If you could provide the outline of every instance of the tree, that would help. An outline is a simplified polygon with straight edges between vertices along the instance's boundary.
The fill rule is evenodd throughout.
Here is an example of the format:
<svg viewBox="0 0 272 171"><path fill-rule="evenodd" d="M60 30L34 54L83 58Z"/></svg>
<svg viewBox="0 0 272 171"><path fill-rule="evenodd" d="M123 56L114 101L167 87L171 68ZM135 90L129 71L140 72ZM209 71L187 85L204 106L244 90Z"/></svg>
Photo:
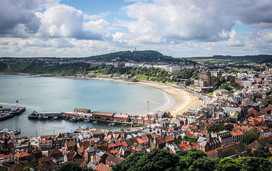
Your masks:
<svg viewBox="0 0 272 171"><path fill-rule="evenodd" d="M234 128L233 124L229 124L225 125L225 128L230 131Z"/></svg>
<svg viewBox="0 0 272 171"><path fill-rule="evenodd" d="M60 167L55 170L58 171L86 171L89 169L86 169L79 167L79 165L75 163L71 162L68 162L64 164Z"/></svg>
<svg viewBox="0 0 272 171"><path fill-rule="evenodd" d="M153 150L142 157L137 163L137 170L147 171L152 170L170 170L175 168L178 160L179 158L178 156L168 152L167 150L155 149L153 149Z"/></svg>
<svg viewBox="0 0 272 171"><path fill-rule="evenodd" d="M216 160L213 160L209 158L205 157L200 157L202 158L199 158L195 160L194 161L190 166L188 170L195 171L199 171L214 170L216 165L215 164Z"/></svg>
<svg viewBox="0 0 272 171"><path fill-rule="evenodd" d="M120 163L113 167L113 171L130 171L139 170L143 171L158 170L174 170L176 167L178 163L179 159L178 155L174 154L171 153L166 150L158 149L154 149L150 151L152 152L146 153L142 152L138 152L131 156L128 157Z"/></svg>
<svg viewBox="0 0 272 171"><path fill-rule="evenodd" d="M198 159L205 157L206 157L206 155L203 151L199 150L192 148L194 149L190 149L182 153L179 153L180 158L177 168L177 170L180 170L186 168L190 168L190 167L193 163L195 161ZM200 163L195 163L194 167L193 165L192 167L194 168ZM200 160L199 162L201 162ZM205 167L204 165L203 167Z"/></svg>
<svg viewBox="0 0 272 171"><path fill-rule="evenodd" d="M261 150L257 150L253 151L250 155L252 157L260 157L265 158L269 156L270 155Z"/></svg>
<svg viewBox="0 0 272 171"><path fill-rule="evenodd" d="M224 171L240 171L241 167L241 165L238 161L231 158L223 158L225 159L221 159L218 165L217 170Z"/></svg>
<svg viewBox="0 0 272 171"><path fill-rule="evenodd" d="M23 171L29 171L31 169L29 167L25 167L24 166Z"/></svg>
<svg viewBox="0 0 272 171"><path fill-rule="evenodd" d="M219 132L227 129L225 128L227 127L225 127L221 125L212 125L209 129L208 127L208 131L211 132Z"/></svg>
<svg viewBox="0 0 272 171"><path fill-rule="evenodd" d="M269 160L263 158L255 157L245 157L238 159L238 160L241 165L242 165L242 169L240 170L245 171L270 171L272 169L271 164L269 161Z"/></svg>
<svg viewBox="0 0 272 171"><path fill-rule="evenodd" d="M246 144L250 144L251 143L259 138L260 132L255 128L256 129L251 129L247 131L243 134L243 139Z"/></svg>
<svg viewBox="0 0 272 171"><path fill-rule="evenodd" d="M120 171L133 170L133 169L136 165L139 160L145 155L145 152L141 151L135 153L134 154L129 156L124 160L120 163L113 167L113 170Z"/></svg>
<svg viewBox="0 0 272 171"><path fill-rule="evenodd" d="M187 150L187 154L185 154L195 160L202 157L206 157L205 151L204 153L202 150L198 150L194 148Z"/></svg>

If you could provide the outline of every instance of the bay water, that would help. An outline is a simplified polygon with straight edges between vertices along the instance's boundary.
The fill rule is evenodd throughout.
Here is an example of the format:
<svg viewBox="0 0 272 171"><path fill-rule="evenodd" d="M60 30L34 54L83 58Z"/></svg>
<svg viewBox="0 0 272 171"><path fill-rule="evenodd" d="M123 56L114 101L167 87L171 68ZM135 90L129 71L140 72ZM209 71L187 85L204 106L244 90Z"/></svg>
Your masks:
<svg viewBox="0 0 272 171"><path fill-rule="evenodd" d="M165 110L162 108L167 108L170 96L165 93L150 87L138 85L137 84L105 80L96 80L72 78L50 77L31 76L9 75L0 75L0 104L4 107L9 107L13 106L16 100L19 100L19 106L26 107L26 111L20 115L4 121L0 121L0 128L21 129L21 136L28 136L51 135L56 134L59 132L71 132L76 128L82 126L100 129L113 129L105 124L98 123L98 124L79 122L75 123L64 120L47 120L43 121L39 120L28 120L28 114L34 111L41 112L60 112L73 111L74 108L86 108L95 111L118 113L133 115L145 115L147 110L147 103L143 100L151 100L159 103L159 105L150 103L150 111Z"/></svg>

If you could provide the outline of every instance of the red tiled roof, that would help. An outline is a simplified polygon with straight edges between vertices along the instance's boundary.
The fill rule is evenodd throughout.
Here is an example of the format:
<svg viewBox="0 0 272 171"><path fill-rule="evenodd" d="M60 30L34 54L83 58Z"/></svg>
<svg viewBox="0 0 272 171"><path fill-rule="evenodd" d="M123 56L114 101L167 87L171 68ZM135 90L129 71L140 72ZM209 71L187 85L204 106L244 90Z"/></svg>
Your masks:
<svg viewBox="0 0 272 171"><path fill-rule="evenodd" d="M170 135L169 135L165 137L165 140L169 142L174 141L173 137Z"/></svg>
<svg viewBox="0 0 272 171"><path fill-rule="evenodd" d="M140 144L143 144L144 143L142 139L141 138L137 138L137 142Z"/></svg>
<svg viewBox="0 0 272 171"><path fill-rule="evenodd" d="M109 143L108 146L110 148L118 146L114 143Z"/></svg>
<svg viewBox="0 0 272 171"><path fill-rule="evenodd" d="M79 154L80 152L81 154L84 153L85 150L90 146L90 142L89 141L85 141L80 143L80 148L77 150Z"/></svg>
<svg viewBox="0 0 272 171"><path fill-rule="evenodd" d="M262 114L268 114L266 113L270 110L272 110L272 107L270 106L267 107L262 109L261 109L259 113Z"/></svg>
<svg viewBox="0 0 272 171"><path fill-rule="evenodd" d="M230 134L233 136L237 136L237 133L234 131L230 131Z"/></svg>
<svg viewBox="0 0 272 171"><path fill-rule="evenodd" d="M200 147L198 143L194 143L190 146L194 148L199 148Z"/></svg>
<svg viewBox="0 0 272 171"><path fill-rule="evenodd" d="M163 137L159 137L158 139L157 137L157 142L158 144L162 144L166 142L165 141Z"/></svg>
<svg viewBox="0 0 272 171"><path fill-rule="evenodd" d="M186 144L180 144L179 146L180 150L187 150L191 149L191 146Z"/></svg>
<svg viewBox="0 0 272 171"><path fill-rule="evenodd" d="M50 149L49 155L50 157L56 155L62 155L62 152L58 149L52 149L51 151Z"/></svg>
<svg viewBox="0 0 272 171"><path fill-rule="evenodd" d="M153 133L150 135L155 138L156 137L158 137Z"/></svg>
<svg viewBox="0 0 272 171"><path fill-rule="evenodd" d="M127 147L129 145L125 142L127 141L122 141L121 143L123 147Z"/></svg>
<svg viewBox="0 0 272 171"><path fill-rule="evenodd" d="M243 134L240 130L236 129L235 131L237 134L238 135L243 135Z"/></svg>
<svg viewBox="0 0 272 171"><path fill-rule="evenodd" d="M116 144L116 146L121 146L122 144L118 141L114 144Z"/></svg>
<svg viewBox="0 0 272 171"><path fill-rule="evenodd" d="M182 128L183 129L187 129L191 126L188 124L187 125L183 125Z"/></svg>
<svg viewBox="0 0 272 171"><path fill-rule="evenodd" d="M146 137L142 137L143 143L148 143L148 141Z"/></svg>
<svg viewBox="0 0 272 171"><path fill-rule="evenodd" d="M0 154L0 158L8 159L10 156L8 155Z"/></svg>
<svg viewBox="0 0 272 171"><path fill-rule="evenodd" d="M100 171L108 171L112 169L110 168L106 165L102 163L100 163L95 169L95 170Z"/></svg>
<svg viewBox="0 0 272 171"><path fill-rule="evenodd" d="M50 170L55 169L59 167L57 164L52 161L48 161L50 162L39 163L39 165L35 168L38 170Z"/></svg>
<svg viewBox="0 0 272 171"><path fill-rule="evenodd" d="M77 152L73 151L74 152L70 152L67 154L66 155L68 159L69 160L73 160L73 159L77 154Z"/></svg>
<svg viewBox="0 0 272 171"><path fill-rule="evenodd" d="M29 156L30 156L30 154L23 151L19 153L17 153L16 152L15 157L19 158L23 158Z"/></svg>
<svg viewBox="0 0 272 171"><path fill-rule="evenodd" d="M73 141L70 141L66 142L66 143L68 147L72 147L75 146L76 143Z"/></svg>
<svg viewBox="0 0 272 171"><path fill-rule="evenodd" d="M51 161L51 158L50 158L46 156L43 157L38 159L38 161L42 163L45 162Z"/></svg>
<svg viewBox="0 0 272 171"><path fill-rule="evenodd" d="M257 112L254 108L250 110L249 113L252 113L255 117L259 114Z"/></svg>

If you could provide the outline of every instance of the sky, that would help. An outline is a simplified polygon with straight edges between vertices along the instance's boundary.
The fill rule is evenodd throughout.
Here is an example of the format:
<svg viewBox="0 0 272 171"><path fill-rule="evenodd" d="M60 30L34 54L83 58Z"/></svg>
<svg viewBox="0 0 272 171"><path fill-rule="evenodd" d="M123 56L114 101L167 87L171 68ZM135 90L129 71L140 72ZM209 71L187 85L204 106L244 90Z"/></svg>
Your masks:
<svg viewBox="0 0 272 171"><path fill-rule="evenodd" d="M155 50L169 56L178 57L211 56L216 55L243 55L272 54L272 4L271 0L0 0L0 57L84 57L120 51L135 50Z"/></svg>

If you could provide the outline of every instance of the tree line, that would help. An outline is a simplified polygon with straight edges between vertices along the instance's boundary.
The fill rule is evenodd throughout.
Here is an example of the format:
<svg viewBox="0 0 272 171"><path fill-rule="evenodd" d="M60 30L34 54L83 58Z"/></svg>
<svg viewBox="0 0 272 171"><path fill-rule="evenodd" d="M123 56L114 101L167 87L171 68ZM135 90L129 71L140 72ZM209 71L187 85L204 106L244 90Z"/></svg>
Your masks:
<svg viewBox="0 0 272 171"><path fill-rule="evenodd" d="M204 152L200 150L195 149L191 149L186 151L181 151L176 154L171 153L167 150L163 149L154 149L149 152L139 151L134 154L129 156L124 160L120 163L113 167L113 171L139 171L137 170L146 171L156 170L161 171L166 170L170 171L174 170L179 171L212 171L271 171L271 163L266 159L262 157L255 157L253 153L253 157L244 157L236 159L229 158L219 159L212 159L208 158Z"/></svg>
<svg viewBox="0 0 272 171"><path fill-rule="evenodd" d="M144 67L115 67L112 65L106 65L94 66L88 63L83 63L85 62L80 63L58 64L59 63L53 64L48 64L41 62L34 61L28 64L14 63L8 63L0 62L0 72L21 73L45 74L49 74L63 76L73 76L79 74L83 75L87 75L91 73L98 75L103 74L101 75L106 75L110 74L119 76L120 75L129 75L136 78L149 81L166 82L175 82L179 78L184 79L197 78L199 70L197 69L188 69L175 73L169 72L165 70L159 68L149 67L150 68Z"/></svg>

